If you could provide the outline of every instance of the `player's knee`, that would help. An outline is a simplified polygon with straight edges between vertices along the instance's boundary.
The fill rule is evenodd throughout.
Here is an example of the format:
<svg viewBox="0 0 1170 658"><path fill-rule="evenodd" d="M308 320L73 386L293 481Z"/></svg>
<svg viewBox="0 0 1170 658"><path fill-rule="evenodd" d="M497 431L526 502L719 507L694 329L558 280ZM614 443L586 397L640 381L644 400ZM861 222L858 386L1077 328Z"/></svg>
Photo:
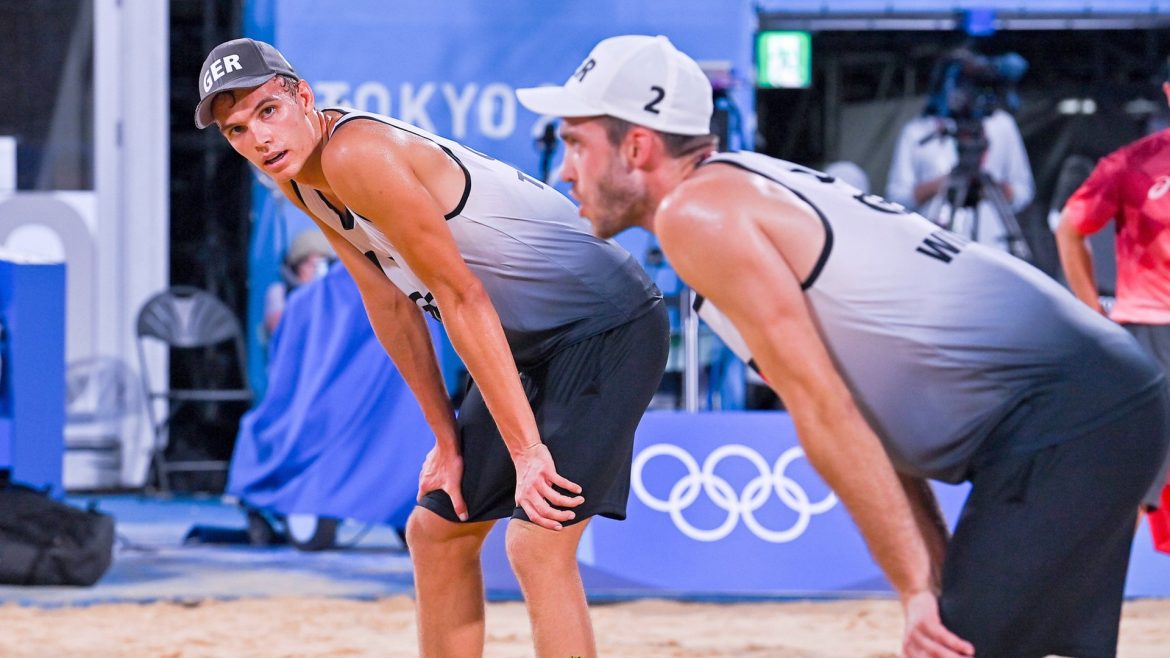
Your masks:
<svg viewBox="0 0 1170 658"><path fill-rule="evenodd" d="M417 508L409 515L406 526L405 538L408 548L413 549L423 547L429 543L431 535L427 527L427 523L425 519L420 518L419 510Z"/></svg>
<svg viewBox="0 0 1170 658"><path fill-rule="evenodd" d="M535 568L567 568L576 566L576 543L565 541L566 537L557 536L557 531L544 529L529 523L515 521L510 523L506 537L506 552L510 563L517 576L523 578L524 574Z"/></svg>
<svg viewBox="0 0 1170 658"><path fill-rule="evenodd" d="M406 534L406 543L416 567L425 562L428 568L441 567L461 567L473 568L478 565L483 542L492 526L493 522L463 523L450 521L428 509L416 507L407 521Z"/></svg>
<svg viewBox="0 0 1170 658"><path fill-rule="evenodd" d="M413 554L422 551L431 552L445 546L454 548L459 543L454 541L459 535L459 524L451 522L424 508L416 507L408 518L406 529L406 544Z"/></svg>

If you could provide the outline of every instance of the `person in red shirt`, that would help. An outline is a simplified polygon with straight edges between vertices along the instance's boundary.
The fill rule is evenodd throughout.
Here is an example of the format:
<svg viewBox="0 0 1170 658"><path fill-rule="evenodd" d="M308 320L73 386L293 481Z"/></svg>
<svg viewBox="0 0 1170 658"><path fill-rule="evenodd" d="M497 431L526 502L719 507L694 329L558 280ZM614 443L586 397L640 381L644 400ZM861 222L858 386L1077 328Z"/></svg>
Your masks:
<svg viewBox="0 0 1170 658"><path fill-rule="evenodd" d="M1055 234L1062 267L1070 289L1082 301L1125 327L1163 368L1170 374L1170 128L1145 137L1120 148L1101 159L1091 174L1066 202ZM1116 233L1116 301L1108 310L1102 306L1086 237L1104 228L1112 220ZM1148 509L1158 508L1162 484L1156 482L1144 501ZM1161 86L1170 104L1170 80Z"/></svg>

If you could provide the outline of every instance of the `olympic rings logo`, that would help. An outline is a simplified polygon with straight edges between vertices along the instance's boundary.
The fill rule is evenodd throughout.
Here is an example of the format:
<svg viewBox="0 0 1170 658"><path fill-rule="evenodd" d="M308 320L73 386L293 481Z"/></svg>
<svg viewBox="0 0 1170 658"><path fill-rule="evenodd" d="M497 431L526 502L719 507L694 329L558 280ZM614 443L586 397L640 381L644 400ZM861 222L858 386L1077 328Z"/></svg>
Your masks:
<svg viewBox="0 0 1170 658"><path fill-rule="evenodd" d="M802 447L787 448L772 466L755 450L740 444L724 445L711 452L701 467L692 455L676 445L661 443L650 446L638 454L632 464L632 489L644 504L654 510L668 513L678 530L695 541L712 542L728 537L742 517L745 526L758 538L773 543L787 543L799 538L806 530L813 515L821 514L833 508L839 499L831 492L818 502L810 501L808 493L801 485L786 475L787 468L796 459L805 456ZM676 458L687 470L686 475L673 485L666 499L661 499L648 492L643 482L642 472L647 462L660 455ZM693 526L682 513L697 500L701 491L715 504L728 513L726 519L714 529L703 529ZM715 474L715 468L724 458L739 457L750 462L760 472L737 494L727 480ZM771 497L773 491L786 506L798 515L792 526L782 530L773 530L762 525L754 515Z"/></svg>

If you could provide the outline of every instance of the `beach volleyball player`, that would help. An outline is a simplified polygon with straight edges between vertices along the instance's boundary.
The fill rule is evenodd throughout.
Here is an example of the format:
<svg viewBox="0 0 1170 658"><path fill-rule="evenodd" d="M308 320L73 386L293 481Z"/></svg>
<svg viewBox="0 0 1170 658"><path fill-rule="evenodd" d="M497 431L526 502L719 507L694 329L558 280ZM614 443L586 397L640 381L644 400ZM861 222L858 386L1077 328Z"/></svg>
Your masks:
<svg viewBox="0 0 1170 658"><path fill-rule="evenodd" d="M562 175L600 237L637 225L655 233L673 267L702 297L699 312L740 355L756 366L788 407L807 457L841 499L904 605L906 656L1114 657L1124 581L1139 501L1156 484L1168 440L1164 377L1131 336L1024 261L953 235L919 216L807 167L753 153L717 153L709 129L713 90L697 64L662 36L620 36L599 42L562 86L518 90L520 102L538 114L564 117L559 130L566 146ZM926 480L971 483L970 495L950 538Z"/></svg>

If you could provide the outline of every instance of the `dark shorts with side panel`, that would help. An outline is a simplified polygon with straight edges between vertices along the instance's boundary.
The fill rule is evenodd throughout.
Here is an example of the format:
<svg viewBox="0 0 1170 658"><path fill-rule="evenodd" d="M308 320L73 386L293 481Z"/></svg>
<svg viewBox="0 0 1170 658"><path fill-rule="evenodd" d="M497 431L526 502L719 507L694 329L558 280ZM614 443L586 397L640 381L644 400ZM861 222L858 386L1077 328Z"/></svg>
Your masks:
<svg viewBox="0 0 1170 658"><path fill-rule="evenodd" d="M567 525L598 515L624 520L629 491L634 433L660 381L666 364L669 342L669 326L664 304L660 302L633 321L564 348L540 365L520 371L521 381L534 412L541 437L551 454L558 473L581 486L584 502L573 510L576 515ZM528 520L525 512L515 506L515 469L510 456L477 386L473 385L462 403L457 421L464 464L462 491L471 522L511 517ZM447 493L432 490L418 504L451 521L458 521Z"/></svg>
<svg viewBox="0 0 1170 658"><path fill-rule="evenodd" d="M972 488L944 560L940 611L946 627L974 644L977 656L1004 658L1038 658L1052 654L1082 658L1111 658L1115 656L1124 585L1140 500L1160 467L1166 446L1167 394L1161 390L1134 409L1088 435L1029 454L1008 458L980 468L972 478Z"/></svg>

